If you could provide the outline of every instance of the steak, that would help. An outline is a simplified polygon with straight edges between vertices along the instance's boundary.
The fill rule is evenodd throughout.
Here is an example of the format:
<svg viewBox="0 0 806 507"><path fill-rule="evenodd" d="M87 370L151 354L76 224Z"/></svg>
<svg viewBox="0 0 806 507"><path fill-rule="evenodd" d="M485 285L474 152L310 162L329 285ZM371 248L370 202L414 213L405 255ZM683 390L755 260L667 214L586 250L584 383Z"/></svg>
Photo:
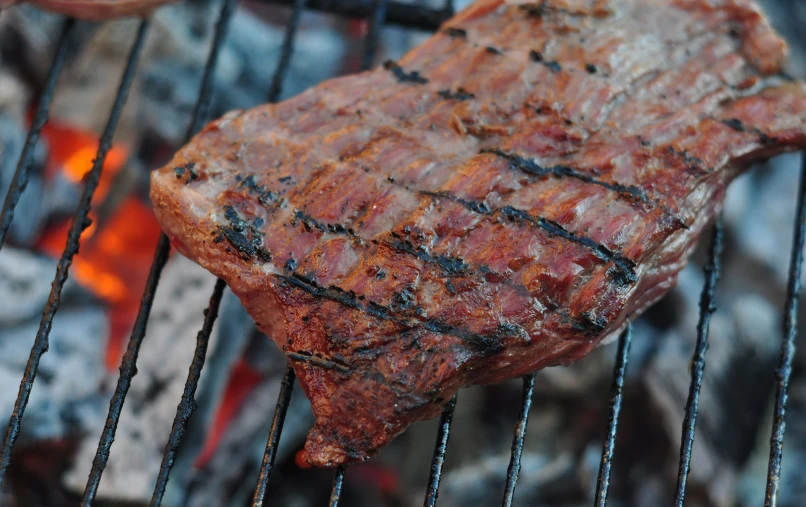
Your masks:
<svg viewBox="0 0 806 507"><path fill-rule="evenodd" d="M150 15L153 10L160 5L178 1L179 0L27 0L27 2L47 10L82 19L95 20L104 20L118 17L139 15L144 16ZM0 0L0 10L17 3L22 0Z"/></svg>
<svg viewBox="0 0 806 507"><path fill-rule="evenodd" d="M781 74L788 50L752 0L550 0L528 3L481 0L448 21L438 33L399 60L362 74L330 80L288 101L230 113L210 124L151 178L151 195L159 219L175 248L226 281L260 327L285 352L313 406L316 421L305 446L307 460L326 467L367 459L414 421L434 417L460 387L498 381L578 359L611 337L672 287L702 231L720 211L727 184L753 161L806 146L806 87Z"/></svg>

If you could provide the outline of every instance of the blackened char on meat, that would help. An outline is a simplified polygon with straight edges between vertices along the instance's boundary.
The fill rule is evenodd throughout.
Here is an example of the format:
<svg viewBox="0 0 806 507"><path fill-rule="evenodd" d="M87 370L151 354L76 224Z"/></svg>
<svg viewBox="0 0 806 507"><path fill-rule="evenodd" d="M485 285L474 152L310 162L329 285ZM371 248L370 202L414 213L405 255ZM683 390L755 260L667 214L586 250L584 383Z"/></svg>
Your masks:
<svg viewBox="0 0 806 507"><path fill-rule="evenodd" d="M753 160L806 146L806 87L776 77L786 59L786 47L751 0L544 0L530 4L482 0L448 21L440 32L401 59L360 75L330 80L286 102L231 113L205 127L166 167L153 174L151 194L161 223L177 249L227 281L259 326L287 353L317 418L306 445L307 460L324 467L368 458L413 421L433 417L461 386L497 381L577 359L615 333L672 287L701 231L719 212L727 183Z"/></svg>

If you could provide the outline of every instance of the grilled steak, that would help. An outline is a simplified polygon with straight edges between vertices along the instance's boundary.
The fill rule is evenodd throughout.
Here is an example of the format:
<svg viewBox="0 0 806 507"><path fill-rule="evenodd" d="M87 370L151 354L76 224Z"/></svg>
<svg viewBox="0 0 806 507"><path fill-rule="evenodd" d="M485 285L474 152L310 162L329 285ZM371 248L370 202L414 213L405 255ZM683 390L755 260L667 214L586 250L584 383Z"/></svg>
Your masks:
<svg viewBox="0 0 806 507"><path fill-rule="evenodd" d="M728 182L753 160L806 146L806 86L778 76L786 59L786 47L751 0L548 0L521 4L482 0L448 21L440 32L398 61L359 75L330 80L288 101L229 114L209 125L152 177L151 195L160 221L177 249L228 282L258 324L288 355L317 417L306 445L307 460L316 465L329 466L368 458L413 421L433 417L461 386L497 381L577 359L607 339L672 287L700 233L719 211Z"/></svg>
<svg viewBox="0 0 806 507"><path fill-rule="evenodd" d="M138 15L143 16L150 14L153 9L160 5L177 1L179 0L27 0L28 2L41 8L77 18L92 20L103 20L117 17ZM0 9L22 2L20 0L0 0Z"/></svg>

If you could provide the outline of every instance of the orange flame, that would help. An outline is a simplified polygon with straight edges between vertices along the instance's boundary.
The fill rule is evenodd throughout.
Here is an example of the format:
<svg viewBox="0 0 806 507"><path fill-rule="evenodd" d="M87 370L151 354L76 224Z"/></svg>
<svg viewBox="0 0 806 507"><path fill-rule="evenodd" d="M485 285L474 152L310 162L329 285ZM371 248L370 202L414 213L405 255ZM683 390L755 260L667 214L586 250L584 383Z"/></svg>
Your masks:
<svg viewBox="0 0 806 507"><path fill-rule="evenodd" d="M245 399L260 382L263 378L262 374L253 368L244 360L240 360L235 366L232 371L220 405L217 410L213 423L209 432L203 449L196 461L196 466L201 469L213 456L229 424L235 416L242 405Z"/></svg>
<svg viewBox="0 0 806 507"><path fill-rule="evenodd" d="M119 365L124 343L137 315L140 298L146 282L155 246L161 230L150 208L136 198L128 197L112 214L98 234L95 211L89 214L94 223L81 234L81 249L74 259L71 272L77 281L89 289L107 304L110 323L106 365L111 371ZM98 138L92 134L57 122L50 122L41 133L48 142L50 150L45 175L51 178L60 174L77 185L92 167L99 143ZM109 151L105 160L100 181L93 200L96 204L106 195L115 176L124 167L129 151L121 145L114 145ZM38 241L37 248L47 254L59 257L64 249L71 223L69 219L48 227Z"/></svg>
<svg viewBox="0 0 806 507"><path fill-rule="evenodd" d="M106 367L112 372L120 363L124 347L139 310L140 299L148 277L154 250L161 231L150 207L131 195L113 213L99 231L94 210L89 215L93 222L81 235L79 253L74 257L71 275L106 303L109 320L109 339L106 352ZM43 130L42 135L49 145L49 157L45 169L45 178L61 177L78 185L92 168L99 143L98 136L52 120ZM214 454L227 428L248 395L262 381L262 375L242 360L231 373L221 404L218 408L204 447L196 462L197 467L204 466ZM106 156L100 180L93 201L96 205L106 196L116 175L123 167L128 157L128 150L122 145L113 145ZM62 254L71 225L71 218L47 227L37 244L37 249L56 258Z"/></svg>

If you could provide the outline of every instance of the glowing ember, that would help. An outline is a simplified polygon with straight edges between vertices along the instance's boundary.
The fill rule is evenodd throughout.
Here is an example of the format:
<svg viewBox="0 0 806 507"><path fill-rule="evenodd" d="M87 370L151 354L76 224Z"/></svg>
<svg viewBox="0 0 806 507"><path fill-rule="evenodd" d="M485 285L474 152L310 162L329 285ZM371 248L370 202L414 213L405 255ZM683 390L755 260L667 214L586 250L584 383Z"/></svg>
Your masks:
<svg viewBox="0 0 806 507"><path fill-rule="evenodd" d="M248 395L260 382L263 378L262 374L250 366L244 360L240 360L233 369L223 396L203 449L196 461L196 466L202 468L208 462L215 452L227 428Z"/></svg>
<svg viewBox="0 0 806 507"><path fill-rule="evenodd" d="M70 181L77 184L81 182L82 178L91 170L99 144L99 138L92 133L81 130L55 120L51 120L47 123L42 132L42 137L47 141L49 149L49 156L45 169L45 176L47 180L61 174ZM122 145L113 145L108 152L104 163L102 175L95 197L96 202L107 194L111 183L128 158L128 150Z"/></svg>
<svg viewBox="0 0 806 507"><path fill-rule="evenodd" d="M99 224L96 208L90 212L91 225L82 233L79 252L74 258L70 275L106 303L110 326L106 355L106 366L110 371L117 368L138 311L141 297L149 274L154 252L161 230L149 205L130 195ZM57 121L50 121L41 133L49 147L49 156L45 169L45 179L63 178L79 186L92 167L99 143L97 136ZM203 466L212 456L231 421L248 395L262 381L262 375L242 360L233 370L204 447L197 461L197 466ZM117 173L125 166L129 151L123 146L113 145L107 154L100 181L92 202L97 206L108 193ZM36 244L37 250L58 258L64 250L71 223L70 218L48 226Z"/></svg>
<svg viewBox="0 0 806 507"><path fill-rule="evenodd" d="M94 210L89 214L94 223L82 233L80 250L74 259L71 272L75 279L107 303L110 320L110 340L108 344L106 367L114 370L119 364L124 342L130 331L138 310L140 298L146 282L153 255L154 246L159 238L160 228L149 207L134 197L128 197L105 221L99 233ZM49 142L50 154L46 168L46 178L61 176L77 184L91 168L98 146L98 139L92 134L52 121L43 131L43 137ZM108 192L115 175L124 166L128 153L124 147L114 145L110 150L104 164L101 180L93 201L96 205ZM37 243L37 249L49 255L59 257L64 249L72 219L68 219L47 228Z"/></svg>
<svg viewBox="0 0 806 507"><path fill-rule="evenodd" d="M154 246L159 238L160 229L149 207L131 196L115 211L96 237L94 225L83 232L80 253L75 257L71 272L75 278L107 303L110 320L110 341L107 348L107 367L113 369L117 368L122 352L123 344L130 331L138 310L140 298L146 282L152 259ZM51 256L59 256L64 248L71 222L67 220L47 230L38 243L37 248Z"/></svg>

